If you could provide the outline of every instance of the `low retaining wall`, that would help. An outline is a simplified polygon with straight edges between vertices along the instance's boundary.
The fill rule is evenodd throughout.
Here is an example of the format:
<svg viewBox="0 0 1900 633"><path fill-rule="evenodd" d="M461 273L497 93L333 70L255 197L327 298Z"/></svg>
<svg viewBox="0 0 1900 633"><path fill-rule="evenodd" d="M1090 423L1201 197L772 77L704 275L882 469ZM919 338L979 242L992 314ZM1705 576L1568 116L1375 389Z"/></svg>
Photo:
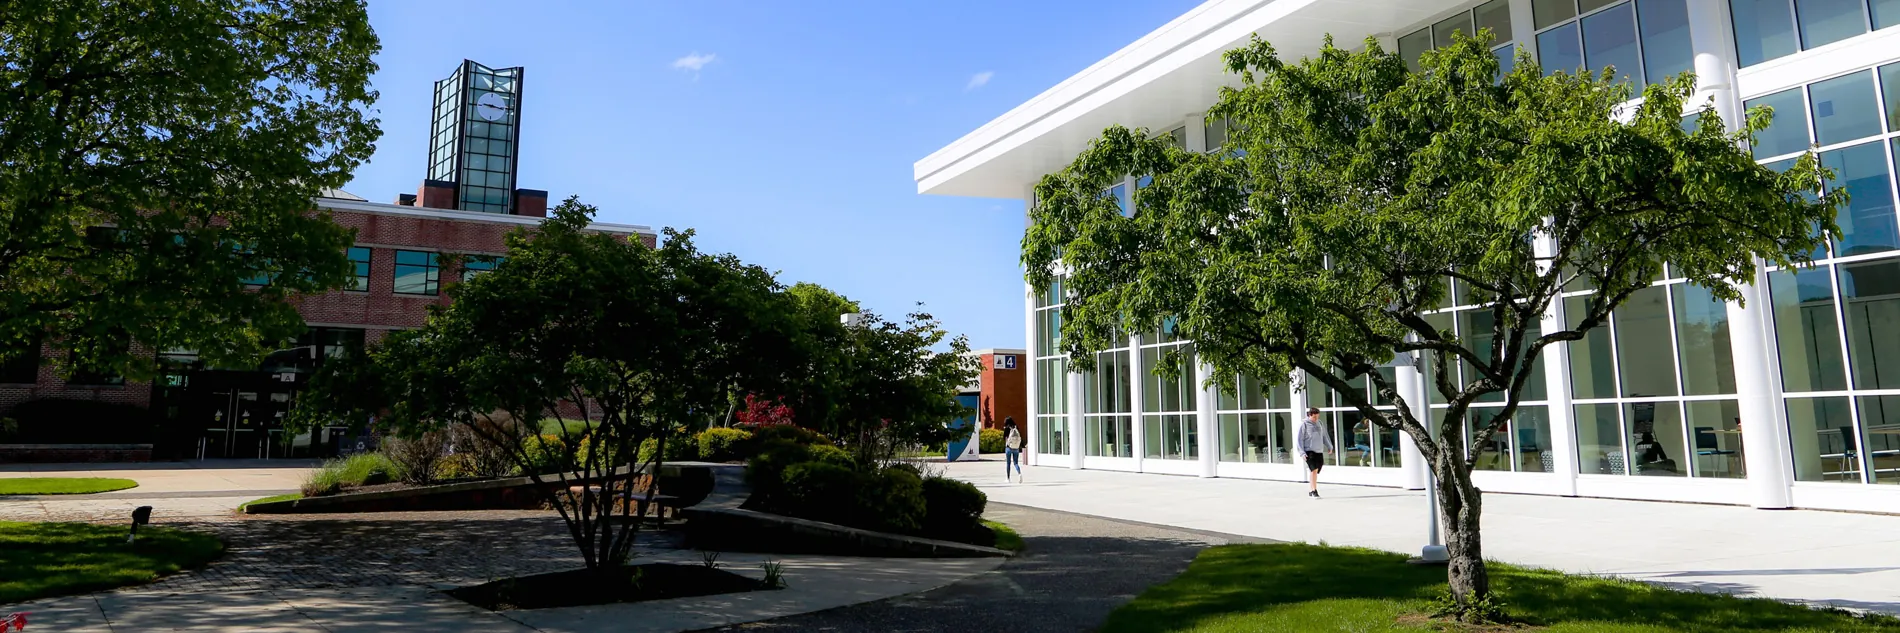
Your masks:
<svg viewBox="0 0 1900 633"><path fill-rule="evenodd" d="M687 523L688 546L721 551L883 557L931 558L1006 557L1013 554L996 548L874 531L732 507L687 508L681 512Z"/></svg>
<svg viewBox="0 0 1900 633"><path fill-rule="evenodd" d="M88 463L111 462L150 462L153 444L0 444L0 463Z"/></svg>
<svg viewBox="0 0 1900 633"><path fill-rule="evenodd" d="M254 504L244 507L247 514L343 513L509 509L536 509L545 506L546 496L538 491L532 477L518 477L369 492L363 492ZM661 467L661 490L692 502L702 499L712 488L711 470L685 465L666 464ZM557 476L543 476L543 486L556 489L574 485L583 485L587 480L574 476L562 482Z"/></svg>

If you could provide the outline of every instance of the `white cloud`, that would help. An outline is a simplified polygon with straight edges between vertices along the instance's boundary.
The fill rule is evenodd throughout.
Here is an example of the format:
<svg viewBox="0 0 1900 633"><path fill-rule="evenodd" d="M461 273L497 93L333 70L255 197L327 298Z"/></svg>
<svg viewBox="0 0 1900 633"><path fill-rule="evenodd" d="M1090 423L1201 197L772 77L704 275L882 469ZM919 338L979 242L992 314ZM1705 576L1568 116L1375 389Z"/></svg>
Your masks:
<svg viewBox="0 0 1900 633"><path fill-rule="evenodd" d="M971 77L966 85L965 91L973 90L985 86L992 78L995 72L991 71L984 71L975 74Z"/></svg>
<svg viewBox="0 0 1900 633"><path fill-rule="evenodd" d="M677 59L672 62L672 68L697 73L716 60L716 54L700 54L696 52Z"/></svg>

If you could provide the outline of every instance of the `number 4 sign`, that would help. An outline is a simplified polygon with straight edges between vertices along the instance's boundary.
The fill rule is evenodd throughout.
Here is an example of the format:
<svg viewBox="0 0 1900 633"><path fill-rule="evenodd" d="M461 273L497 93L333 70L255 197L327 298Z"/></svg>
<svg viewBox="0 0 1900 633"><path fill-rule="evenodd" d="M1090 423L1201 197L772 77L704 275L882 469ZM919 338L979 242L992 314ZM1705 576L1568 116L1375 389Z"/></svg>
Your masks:
<svg viewBox="0 0 1900 633"><path fill-rule="evenodd" d="M1017 355L994 354L993 357L993 369L1007 369L1012 370L1017 368Z"/></svg>

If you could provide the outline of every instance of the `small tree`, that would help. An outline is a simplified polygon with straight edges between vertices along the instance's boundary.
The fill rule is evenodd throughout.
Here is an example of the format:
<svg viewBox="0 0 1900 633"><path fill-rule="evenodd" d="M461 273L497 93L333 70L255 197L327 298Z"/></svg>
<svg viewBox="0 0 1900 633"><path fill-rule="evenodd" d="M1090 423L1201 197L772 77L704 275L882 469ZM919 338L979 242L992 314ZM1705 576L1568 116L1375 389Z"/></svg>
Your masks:
<svg viewBox="0 0 1900 633"><path fill-rule="evenodd" d="M410 437L453 425L509 450L512 461L550 495L590 569L624 565L631 554L636 522L630 520L642 494L649 503L655 489L642 483L642 473L655 475L666 445L706 412L724 410L727 384L744 386L769 369L760 358L779 358L797 328L789 304L770 273L731 257L700 254L687 234L668 232L666 243L654 250L621 236L586 232L595 209L569 197L535 232L519 231L508 237L508 259L493 271L450 289L452 304L434 309L423 328L397 333L360 360L328 363L298 403L297 421L309 426L333 419L360 420L382 411L380 426ZM659 446L639 461L640 446L651 438Z"/></svg>
<svg viewBox="0 0 1900 633"><path fill-rule="evenodd" d="M1216 153L1193 154L1137 131L1111 127L1066 169L1042 179L1023 248L1027 277L1037 288L1066 273L1062 341L1077 369L1092 369L1092 350L1115 346L1126 330L1152 331L1173 320L1225 386L1242 373L1275 381L1296 368L1326 385L1375 425L1403 430L1416 444L1436 478L1439 519L1447 530L1450 585L1462 620L1493 617L1479 533L1481 497L1470 476L1481 447L1510 422L1526 385L1543 377L1536 362L1546 347L1580 339L1668 266L1671 272L1727 301L1742 298L1735 285L1754 281L1762 259L1791 266L1825 243L1841 193L1812 198L1822 175L1810 155L1782 174L1758 165L1741 146L1769 124L1770 111L1753 112L1734 134L1706 107L1686 132L1680 117L1693 77L1651 84L1633 112L1624 106L1632 91L1610 75L1545 74L1524 54L1502 78L1484 34L1425 55L1420 73L1370 39L1360 53L1325 45L1316 57L1289 65L1258 40L1225 56L1245 85L1224 90L1209 116L1226 118L1232 135ZM1433 402L1446 405L1442 424L1419 419L1397 384L1376 369L1396 358L1431 369ZM1491 325L1482 335L1462 339L1430 317L1457 288L1459 305L1477 305ZM1558 329L1543 330L1540 321L1563 289L1588 284L1587 307ZM1129 173L1153 179L1135 193L1131 218L1102 191ZM1472 403L1489 395L1503 404L1471 422L1468 442L1464 423ZM1379 410L1354 383L1366 379L1396 410Z"/></svg>
<svg viewBox="0 0 1900 633"><path fill-rule="evenodd" d="M249 0L169 3L21 0L0 7L0 230L0 363L45 343L67 352L67 367L139 377L154 371L153 354L132 348L191 348L214 366L250 363L305 327L290 298L342 286L349 278L350 232L334 223L312 203L326 188L341 187L372 153L380 130L367 107L377 98L369 83L380 46L361 0Z"/></svg>

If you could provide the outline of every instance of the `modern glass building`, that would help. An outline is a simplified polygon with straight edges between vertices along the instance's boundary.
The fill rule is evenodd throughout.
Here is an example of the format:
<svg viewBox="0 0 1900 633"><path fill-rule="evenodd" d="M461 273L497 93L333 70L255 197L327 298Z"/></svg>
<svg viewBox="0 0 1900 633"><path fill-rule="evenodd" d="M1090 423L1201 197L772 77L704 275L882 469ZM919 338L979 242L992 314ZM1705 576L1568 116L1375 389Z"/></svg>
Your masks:
<svg viewBox="0 0 1900 633"><path fill-rule="evenodd" d="M1511 429L1481 448L1479 486L1501 492L1900 512L1900 216L1896 216L1895 163L1900 157L1900 27L1900 0L1210 0L916 163L920 193L1028 200L1038 178L1063 167L1109 124L1146 128L1193 151L1215 151L1226 137L1224 124L1204 117L1220 86L1240 83L1222 70L1220 55L1258 33L1289 58L1315 52L1328 32L1345 45L1373 36L1411 61L1460 32L1491 28L1500 60L1526 50L1548 70L1611 69L1638 87L1692 69L1698 76L1694 105L1711 100L1728 122L1755 105L1773 105L1777 120L1751 149L1761 163L1778 168L1811 151L1838 175L1823 186L1848 190L1853 202L1838 215L1844 235L1805 269L1768 268L1745 289L1746 303L1726 303L1666 272L1585 340L1551 348L1542 358L1544 381L1531 387ZM1420 488L1425 471L1407 437L1367 425L1327 390L1299 375L1243 377L1228 390L1204 386L1209 370L1197 363L1177 381L1152 372L1175 349L1192 359L1192 344L1167 331L1131 335L1122 347L1100 351L1096 372L1072 373L1059 350L1062 292L1059 280L1052 288L1026 288L1025 327L1030 343L1030 460L1040 465L1200 476L1303 480L1288 451L1297 410L1319 407L1338 441L1326 478L1336 482ZM1450 304L1432 316L1441 326L1471 333L1489 332L1488 313ZM1428 378L1409 368L1385 368L1421 394ZM1143 183L1131 178L1108 192L1126 202ZM1545 322L1562 324L1576 299L1553 306Z"/></svg>
<svg viewBox="0 0 1900 633"><path fill-rule="evenodd" d="M493 69L465 59L459 68L447 78L436 82L428 174L430 180L457 183L455 206L459 210L511 213L516 181L518 128L524 68Z"/></svg>

